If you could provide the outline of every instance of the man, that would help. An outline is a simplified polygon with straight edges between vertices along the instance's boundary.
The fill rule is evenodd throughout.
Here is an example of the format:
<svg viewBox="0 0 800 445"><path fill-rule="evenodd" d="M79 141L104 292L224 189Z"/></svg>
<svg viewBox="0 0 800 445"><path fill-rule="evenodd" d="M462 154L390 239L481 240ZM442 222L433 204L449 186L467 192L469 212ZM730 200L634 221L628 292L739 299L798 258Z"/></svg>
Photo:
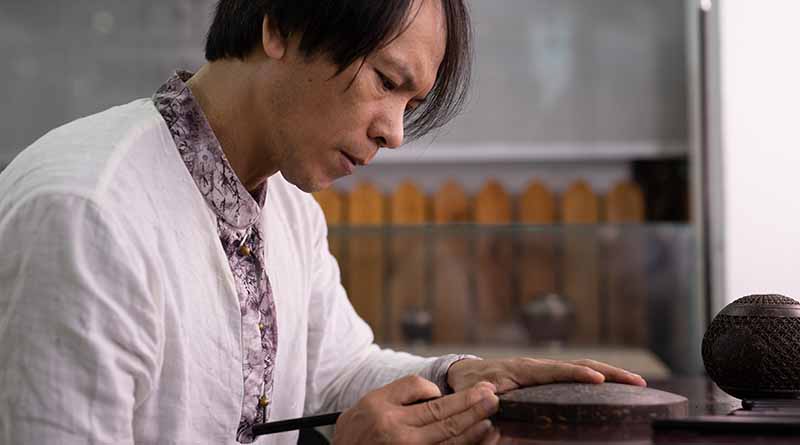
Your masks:
<svg viewBox="0 0 800 445"><path fill-rule="evenodd" d="M22 153L0 177L0 243L5 257L0 265L0 434L4 443L295 443L296 432L254 439L249 428L256 423L345 409L337 425L335 441L342 443L477 441L492 438L488 417L497 410L497 394L521 386L560 381L602 382L604 378L644 386L640 377L598 362L562 363L529 359L485 360L455 355L429 359L377 348L367 325L355 314L340 283L337 265L327 248L325 219L309 193L371 161L381 147L399 148L406 132L416 137L446 123L462 100L469 66L469 21L463 0L370 1L221 0L208 36L206 55L209 62L194 75L179 71L150 98L136 101L54 129ZM410 404L452 392L436 401Z"/></svg>

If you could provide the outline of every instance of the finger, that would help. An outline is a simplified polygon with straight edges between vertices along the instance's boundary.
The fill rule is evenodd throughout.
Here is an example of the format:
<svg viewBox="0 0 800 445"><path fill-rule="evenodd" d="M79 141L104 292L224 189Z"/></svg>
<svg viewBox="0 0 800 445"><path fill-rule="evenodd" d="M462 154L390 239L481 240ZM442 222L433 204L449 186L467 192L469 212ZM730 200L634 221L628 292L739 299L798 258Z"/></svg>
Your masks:
<svg viewBox="0 0 800 445"><path fill-rule="evenodd" d="M500 435L502 434L498 434L499 438L497 444L498 445L514 445L515 443L515 439L511 437L505 436Z"/></svg>
<svg viewBox="0 0 800 445"><path fill-rule="evenodd" d="M496 427L492 427L489 433L485 436L481 442L481 445L500 445L501 441L501 436L500 432Z"/></svg>
<svg viewBox="0 0 800 445"><path fill-rule="evenodd" d="M495 388L491 383L485 382L481 382L466 390L460 391L450 395L409 407L416 421L414 426L422 426L431 424L445 419L459 413L466 411L486 398L490 399L494 396Z"/></svg>
<svg viewBox="0 0 800 445"><path fill-rule="evenodd" d="M482 444L491 443L484 440L491 435L493 428L490 420L486 419L477 423L470 427L463 433L456 437L448 439L440 443L449 445L462 444Z"/></svg>
<svg viewBox="0 0 800 445"><path fill-rule="evenodd" d="M646 386L647 384L644 378L639 375L617 367L598 361L587 359L571 361L571 363L591 368L605 375L606 381L610 381L640 386Z"/></svg>
<svg viewBox="0 0 800 445"><path fill-rule="evenodd" d="M436 443L456 438L460 436L477 423L487 419L497 411L499 404L499 400L497 396L484 388L480 390L484 397L479 402L474 404L466 410L454 415L445 418L437 422L425 426L420 429L421 436L427 442L432 442Z"/></svg>
<svg viewBox="0 0 800 445"><path fill-rule="evenodd" d="M430 381L419 376L413 375L409 375L393 382L380 389L385 392L385 398L387 402L399 405L407 405L417 401L422 400L440 397L441 393L437 385Z"/></svg>
<svg viewBox="0 0 800 445"><path fill-rule="evenodd" d="M522 386L539 385L560 382L601 383L606 379L603 374L589 367L566 362L548 361L544 361L529 359L520 359L512 368L517 377L515 380Z"/></svg>

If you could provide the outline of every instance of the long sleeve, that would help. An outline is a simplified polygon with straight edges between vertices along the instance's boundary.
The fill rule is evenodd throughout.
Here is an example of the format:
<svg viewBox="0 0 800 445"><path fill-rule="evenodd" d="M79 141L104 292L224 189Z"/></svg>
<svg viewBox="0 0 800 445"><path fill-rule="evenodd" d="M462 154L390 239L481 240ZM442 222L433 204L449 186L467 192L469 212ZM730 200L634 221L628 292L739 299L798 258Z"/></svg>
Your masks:
<svg viewBox="0 0 800 445"><path fill-rule="evenodd" d="M147 269L124 231L104 214L88 199L70 194L53 192L27 198L3 212L0 222L0 244L3 250L0 265L0 420L0 443L116 443L133 443L133 415L137 407L151 392L159 360L158 338L161 331L146 280Z"/></svg>
<svg viewBox="0 0 800 445"><path fill-rule="evenodd" d="M338 264L329 250L327 240L327 228L321 211L317 206L315 232L313 278L309 316L307 398L305 408L306 414L345 409L353 405L370 390L380 387L406 375L417 374L437 384L443 393L447 390L446 376L449 366L456 361L470 356L454 354L436 358L424 358L405 353L380 348L373 343L374 338L371 329L355 312L341 283Z"/></svg>

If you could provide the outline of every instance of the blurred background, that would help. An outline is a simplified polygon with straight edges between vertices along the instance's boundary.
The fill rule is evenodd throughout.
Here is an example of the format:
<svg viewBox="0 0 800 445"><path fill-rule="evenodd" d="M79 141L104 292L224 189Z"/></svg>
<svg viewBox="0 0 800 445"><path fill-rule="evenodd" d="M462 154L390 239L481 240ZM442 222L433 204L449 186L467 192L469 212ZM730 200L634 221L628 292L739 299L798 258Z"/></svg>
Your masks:
<svg viewBox="0 0 800 445"><path fill-rule="evenodd" d="M357 311L372 325L379 343L428 355L456 350L490 356L523 354L556 358L592 357L627 367L650 378L702 373L699 344L707 322L725 303L748 293L777 292L800 296L800 283L791 253L800 246L800 210L791 192L800 186L793 167L800 159L796 121L799 73L792 22L800 15L796 2L776 0L762 2L691 0L471 0L476 42L473 92L465 112L442 132L398 150L383 151L373 164L316 196L329 220L331 249L341 265L343 282ZM203 43L215 2L211 0L75 0L71 1L9 0L0 3L0 55L6 68L0 72L0 168L51 127L151 94L177 69L197 70L203 63Z"/></svg>

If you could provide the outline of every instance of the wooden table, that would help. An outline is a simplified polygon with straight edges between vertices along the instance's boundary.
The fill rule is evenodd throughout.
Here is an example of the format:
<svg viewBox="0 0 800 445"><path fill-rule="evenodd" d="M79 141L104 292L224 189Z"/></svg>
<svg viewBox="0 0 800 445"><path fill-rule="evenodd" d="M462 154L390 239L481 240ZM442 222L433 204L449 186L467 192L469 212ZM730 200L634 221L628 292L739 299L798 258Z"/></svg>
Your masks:
<svg viewBox="0 0 800 445"><path fill-rule="evenodd" d="M544 444L677 444L768 444L773 445L800 444L800 430L796 436L772 435L701 434L686 431L654 432L649 424L604 426L605 425L568 427L564 426L553 429L542 429L530 424L513 422L499 421L494 423L501 433L503 445L517 444L521 445ZM694 378L673 378L666 380L648 382L650 387L682 395L688 398L690 403L690 415L724 415L733 410L741 407L741 402L723 392L712 382L705 377Z"/></svg>

